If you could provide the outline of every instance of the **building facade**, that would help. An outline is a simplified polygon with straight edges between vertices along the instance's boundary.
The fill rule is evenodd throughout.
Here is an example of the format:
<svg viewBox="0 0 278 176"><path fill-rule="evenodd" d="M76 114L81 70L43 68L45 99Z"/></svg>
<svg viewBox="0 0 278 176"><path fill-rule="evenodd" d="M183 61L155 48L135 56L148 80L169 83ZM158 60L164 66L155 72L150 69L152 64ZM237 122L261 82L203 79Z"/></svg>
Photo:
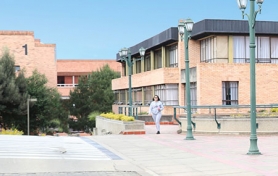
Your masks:
<svg viewBox="0 0 278 176"><path fill-rule="evenodd" d="M0 31L0 40L1 54L6 50L8 50L10 54L14 57L15 61L15 70L18 71L24 69L27 77L31 76L33 71L36 69L42 74L44 74L48 80L48 86L55 87L57 82L56 59L56 44L44 44L38 39L34 39L34 32L28 31Z"/></svg>
<svg viewBox="0 0 278 176"><path fill-rule="evenodd" d="M57 88L63 99L67 99L69 98L70 90L73 90L77 85L78 87L78 81L79 77L83 75L87 75L94 71L96 71L100 69L107 64L113 70L117 72L121 72L121 64L117 62L114 60L57 60Z"/></svg>
<svg viewBox="0 0 278 176"><path fill-rule="evenodd" d="M69 98L69 92L75 88L78 84L78 78L82 75L86 75L101 68L102 67L107 64L113 71L121 72L121 64L112 59L110 60L57 60L56 55L56 44L45 44L40 41L40 39L34 39L34 32L28 31L0 31L0 39L1 55L6 49L14 57L15 61L15 71L18 72L24 69L26 74L24 75L27 77L31 76L33 71L36 69L38 72L45 75L48 81L47 86L52 87L56 87L63 98Z"/></svg>
<svg viewBox="0 0 278 176"><path fill-rule="evenodd" d="M207 19L195 23L193 29L189 43L190 84L191 100L191 105L250 105L250 84L249 31L248 22L240 20L213 20ZM169 28L161 33L146 40L130 48L134 63L132 67L132 98L135 105L139 105L141 111L148 112L148 106L155 94L159 95L165 106L164 114L173 114L173 106L186 106L185 87L185 60L184 43L180 39L178 32L178 28ZM278 22L257 21L255 28L256 32L256 90L257 104L270 104L278 102L278 96L275 89L278 85ZM122 77L112 81L112 89L114 90L116 102L113 106L113 111L118 113L118 107L122 105L126 105L128 101L128 71L125 63L120 61L119 55L117 55L117 61L122 63ZM134 61L139 57L138 49L143 46L146 50L146 54L143 61ZM184 113L184 109L180 109L177 113ZM201 113L206 110L195 110Z"/></svg>

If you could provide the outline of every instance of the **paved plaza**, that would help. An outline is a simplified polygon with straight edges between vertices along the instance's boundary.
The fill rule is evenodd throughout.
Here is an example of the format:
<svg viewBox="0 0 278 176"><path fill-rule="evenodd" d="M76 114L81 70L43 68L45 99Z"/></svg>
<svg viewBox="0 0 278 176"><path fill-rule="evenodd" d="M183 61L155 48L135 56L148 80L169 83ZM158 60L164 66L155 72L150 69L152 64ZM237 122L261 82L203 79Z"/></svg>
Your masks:
<svg viewBox="0 0 278 176"><path fill-rule="evenodd" d="M258 135L258 146L262 155L247 155L250 143L249 139L249 135L199 134L193 133L196 140L185 140L185 134L177 134L178 125L167 125L161 126L161 134L157 135L153 125L146 125L146 135L110 135L83 137L25 136L9 136L1 135L0 138L1 143L0 148L0 176L13 176L17 175L34 176L51 176L49 175L66 176L88 175L97 176L190 176L212 176L216 175L239 176L273 176L278 175L278 135Z"/></svg>

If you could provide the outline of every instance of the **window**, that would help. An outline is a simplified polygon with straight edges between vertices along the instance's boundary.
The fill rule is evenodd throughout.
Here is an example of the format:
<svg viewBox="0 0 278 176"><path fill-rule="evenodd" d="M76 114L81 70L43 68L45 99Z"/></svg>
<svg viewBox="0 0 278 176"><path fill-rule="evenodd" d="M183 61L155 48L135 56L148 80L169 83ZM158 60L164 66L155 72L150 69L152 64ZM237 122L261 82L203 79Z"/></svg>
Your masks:
<svg viewBox="0 0 278 176"><path fill-rule="evenodd" d="M238 105L238 82L236 81L223 81L222 84L222 105Z"/></svg>
<svg viewBox="0 0 278 176"><path fill-rule="evenodd" d="M119 98L120 91L115 91L113 92L114 94L114 103L112 104L118 104L119 101L120 103Z"/></svg>
<svg viewBox="0 0 278 176"><path fill-rule="evenodd" d="M257 50L257 54L258 62L263 63L270 63L270 38L268 37L256 37L257 41L256 39L257 43L256 45Z"/></svg>
<svg viewBox="0 0 278 176"><path fill-rule="evenodd" d="M162 68L162 53L161 49L154 52L154 67L155 69Z"/></svg>
<svg viewBox="0 0 278 176"><path fill-rule="evenodd" d="M136 73L141 73L141 60L134 61L136 62Z"/></svg>
<svg viewBox="0 0 278 176"><path fill-rule="evenodd" d="M20 70L20 66L14 66L15 72L19 72Z"/></svg>
<svg viewBox="0 0 278 176"><path fill-rule="evenodd" d="M204 62L213 63L215 58L216 58L216 41L217 43L216 37L211 37L206 39L205 39L201 41L201 62Z"/></svg>
<svg viewBox="0 0 278 176"><path fill-rule="evenodd" d="M125 90L120 90L120 102L119 100L118 104L126 104L126 95Z"/></svg>
<svg viewBox="0 0 278 176"><path fill-rule="evenodd" d="M248 37L238 36L234 36L233 39L233 47L234 63L245 63L246 61L247 56L249 56L249 48L246 48L247 44L246 46L246 41L247 39L249 43L249 39Z"/></svg>
<svg viewBox="0 0 278 176"><path fill-rule="evenodd" d="M178 105L178 84L166 84L164 85L156 85L155 88L155 94L159 96L161 100L164 105Z"/></svg>
<svg viewBox="0 0 278 176"><path fill-rule="evenodd" d="M255 43L256 47L255 50L255 54L256 62L259 63L275 63L276 61L275 62L276 59L271 60L272 56L272 53L278 52L277 51L276 47L278 43L274 38L270 40L270 37L256 37L255 39ZM250 63L250 41L248 36L234 36L233 39L233 47L234 63Z"/></svg>
<svg viewBox="0 0 278 176"><path fill-rule="evenodd" d="M144 70L146 71L150 71L151 69L151 62L150 55L146 55L144 59Z"/></svg>
<svg viewBox="0 0 278 176"><path fill-rule="evenodd" d="M150 104L152 101L153 95L152 91L152 87L150 86L146 87L143 88L144 94L144 105L150 105Z"/></svg>
<svg viewBox="0 0 278 176"><path fill-rule="evenodd" d="M127 64L124 62L122 62L122 76L127 76L126 67Z"/></svg>
<svg viewBox="0 0 278 176"><path fill-rule="evenodd" d="M61 84L65 84L65 76L58 76L57 81L58 86L65 86Z"/></svg>
<svg viewBox="0 0 278 176"><path fill-rule="evenodd" d="M196 82L192 82L191 84L190 82L190 87L191 101L191 105L196 106L197 104L197 83Z"/></svg>
<svg viewBox="0 0 278 176"><path fill-rule="evenodd" d="M134 90L133 88L134 95L134 99L133 104L136 105L142 105L142 88L135 88Z"/></svg>
<svg viewBox="0 0 278 176"><path fill-rule="evenodd" d="M166 61L167 67L178 67L178 51L176 43L175 45L168 46L166 49Z"/></svg>
<svg viewBox="0 0 278 176"><path fill-rule="evenodd" d="M271 63L278 63L278 38L271 38Z"/></svg>

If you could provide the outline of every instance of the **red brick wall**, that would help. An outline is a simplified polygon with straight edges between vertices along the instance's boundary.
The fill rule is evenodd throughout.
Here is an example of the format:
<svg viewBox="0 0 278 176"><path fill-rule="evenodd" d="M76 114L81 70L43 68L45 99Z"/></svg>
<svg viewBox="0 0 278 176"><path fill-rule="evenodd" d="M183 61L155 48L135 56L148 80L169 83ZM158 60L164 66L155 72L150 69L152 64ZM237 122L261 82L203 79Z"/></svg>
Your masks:
<svg viewBox="0 0 278 176"><path fill-rule="evenodd" d="M40 73L45 74L48 80L48 86L56 87L57 79L56 65L55 56L55 44L39 44L40 40L34 38L34 32L28 31L0 31L0 47L3 49L0 51L2 55L2 53L5 48L9 50L10 54L14 56L16 65L20 66L21 70L25 68L26 74L26 78L32 75L33 70L37 69ZM25 49L21 46L27 44L28 51L28 55L25 55Z"/></svg>

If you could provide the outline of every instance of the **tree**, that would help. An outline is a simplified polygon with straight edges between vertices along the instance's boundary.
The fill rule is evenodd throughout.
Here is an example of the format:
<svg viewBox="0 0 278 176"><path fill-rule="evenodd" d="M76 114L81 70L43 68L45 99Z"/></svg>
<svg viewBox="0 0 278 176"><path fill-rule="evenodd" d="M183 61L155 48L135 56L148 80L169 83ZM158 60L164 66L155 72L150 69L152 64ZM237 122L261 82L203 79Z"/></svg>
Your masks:
<svg viewBox="0 0 278 176"><path fill-rule="evenodd" d="M56 88L50 88L46 86L47 80L46 75L41 74L36 70L34 70L32 76L27 79L28 92L31 97L37 98L37 102L33 103L33 105L30 109L30 131L37 132L36 130L39 129L45 132L53 128L58 128L58 127L62 128L61 131L67 131L67 123L68 115L66 111L63 107L62 100L61 102L60 95Z"/></svg>
<svg viewBox="0 0 278 176"><path fill-rule="evenodd" d="M78 86L74 90L70 92L70 97L69 106L71 114L75 116L78 120L75 122L71 121L69 125L74 124L77 130L85 130L94 126L88 127L88 115L92 112L96 111L101 112L112 112L112 105L114 101L114 95L112 89L111 80L120 77L120 74L110 69L110 68L107 64L100 69L92 73L87 76L81 76L78 82Z"/></svg>
<svg viewBox="0 0 278 176"><path fill-rule="evenodd" d="M17 124L26 124L26 118L23 117L26 113L27 90L27 86L26 81L24 74L24 70L20 71L17 77L15 71L15 62L13 57L9 53L7 49L3 54L0 59L0 116L1 116L0 120L0 124L5 128L17 127Z"/></svg>

